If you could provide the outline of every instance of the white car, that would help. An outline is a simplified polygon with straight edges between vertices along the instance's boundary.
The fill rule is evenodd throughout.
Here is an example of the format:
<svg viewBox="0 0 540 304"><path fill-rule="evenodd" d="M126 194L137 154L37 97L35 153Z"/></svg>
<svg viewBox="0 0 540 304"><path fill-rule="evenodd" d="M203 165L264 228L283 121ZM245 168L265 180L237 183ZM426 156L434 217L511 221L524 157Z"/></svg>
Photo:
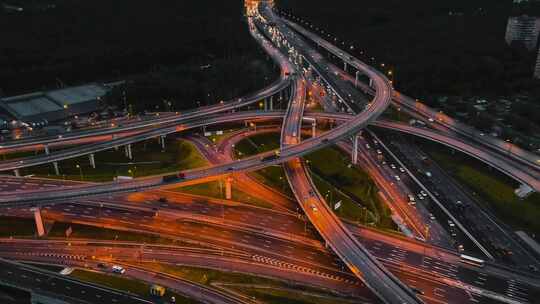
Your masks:
<svg viewBox="0 0 540 304"><path fill-rule="evenodd" d="M401 180L399 176L396 175L395 178L398 182L399 181Z"/></svg>
<svg viewBox="0 0 540 304"><path fill-rule="evenodd" d="M405 169L401 167L399 169L400 172L405 173Z"/></svg>
<svg viewBox="0 0 540 304"><path fill-rule="evenodd" d="M395 164L391 164L390 166L392 169L396 169L396 168Z"/></svg>
<svg viewBox="0 0 540 304"><path fill-rule="evenodd" d="M311 205L311 207L313 211L313 212L317 212L318 210L316 206L315 205Z"/></svg>
<svg viewBox="0 0 540 304"><path fill-rule="evenodd" d="M125 273L126 270L122 267L117 265L113 265L112 268L111 267L113 273L116 273L121 274Z"/></svg>

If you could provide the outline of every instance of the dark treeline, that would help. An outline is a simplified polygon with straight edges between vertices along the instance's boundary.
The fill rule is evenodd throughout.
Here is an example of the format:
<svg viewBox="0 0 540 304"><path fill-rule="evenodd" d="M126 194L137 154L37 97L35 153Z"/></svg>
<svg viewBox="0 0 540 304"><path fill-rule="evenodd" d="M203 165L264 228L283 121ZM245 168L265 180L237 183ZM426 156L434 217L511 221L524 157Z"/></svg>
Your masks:
<svg viewBox="0 0 540 304"><path fill-rule="evenodd" d="M243 15L243 0L223 1L208 0L186 1L160 0L153 1L131 0L53 0L57 7L50 9L30 9L20 13L0 11L0 88L4 95L13 95L57 86L61 83L72 85L86 82L125 79L136 79L131 95L138 102L137 106L153 104L159 105L163 98L176 101L182 108L197 100L204 103L204 97L216 99L227 98L262 86L265 78L271 78L269 66L264 60L256 43L250 36ZM34 2L18 0L21 5ZM209 65L205 70L199 67ZM228 69L223 74L221 68Z"/></svg>
<svg viewBox="0 0 540 304"><path fill-rule="evenodd" d="M378 63L383 62L394 67L396 87L413 96L424 97L443 94L460 96L483 95L487 96L508 95L522 91L530 91L539 86L532 78L536 52L530 52L519 46L512 48L507 46L504 39L507 19L513 12L511 0L498 1L488 0L464 0L442 1L418 0L405 1L399 0L366 1L348 0L337 0L330 2L319 0L297 0L291 1L279 0L279 6L326 30L338 38L338 42L344 41L357 47L355 55L361 57L358 51L363 50L370 56L375 57ZM535 95L540 96L538 89Z"/></svg>

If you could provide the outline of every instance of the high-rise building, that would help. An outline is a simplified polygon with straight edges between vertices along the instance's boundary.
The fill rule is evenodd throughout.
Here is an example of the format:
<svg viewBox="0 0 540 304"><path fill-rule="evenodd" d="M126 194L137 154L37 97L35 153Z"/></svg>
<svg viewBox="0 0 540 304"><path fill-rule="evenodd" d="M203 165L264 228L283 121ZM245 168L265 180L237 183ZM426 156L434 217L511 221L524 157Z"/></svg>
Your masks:
<svg viewBox="0 0 540 304"><path fill-rule="evenodd" d="M523 16L509 17L507 25L505 39L509 45L513 42L517 41L523 43L527 49L532 50L536 48L538 38L540 30L540 18L527 16L528 15L521 15Z"/></svg>
<svg viewBox="0 0 540 304"><path fill-rule="evenodd" d="M538 52L537 59L534 73L534 77L538 79L540 79L540 48Z"/></svg>

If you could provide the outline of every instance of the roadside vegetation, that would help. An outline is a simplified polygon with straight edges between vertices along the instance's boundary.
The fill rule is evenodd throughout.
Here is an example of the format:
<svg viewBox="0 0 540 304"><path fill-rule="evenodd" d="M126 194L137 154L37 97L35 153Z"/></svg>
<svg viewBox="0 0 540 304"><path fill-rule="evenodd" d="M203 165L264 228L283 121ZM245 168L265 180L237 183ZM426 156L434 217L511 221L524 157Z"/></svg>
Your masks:
<svg viewBox="0 0 540 304"><path fill-rule="evenodd" d="M341 206L335 212L341 217L356 223L367 224L380 228L394 230L395 226L391 218L391 212L379 198L377 187L367 174L357 168L350 166L350 157L335 147L321 149L304 157L312 173L312 177L320 193L324 196L326 201L333 209L337 202L341 201ZM235 146L236 154L240 157L247 156L279 148L279 133L269 133L252 136L241 141ZM292 192L288 186L288 182L281 167L268 167L251 174L262 182L280 191L288 190L284 193L292 196Z"/></svg>
<svg viewBox="0 0 540 304"><path fill-rule="evenodd" d="M24 218L5 216L0 216L0 237L30 237L36 235L36 230L34 220L30 218Z"/></svg>
<svg viewBox="0 0 540 304"><path fill-rule="evenodd" d="M79 280L96 284L111 288L128 292L152 300L155 304L168 303L171 296L176 297L176 303L187 304L198 304L199 302L180 295L178 293L167 290L162 299L151 295L150 290L151 284L138 280L117 276L119 275L108 274L82 269L75 269L70 275L70 276Z"/></svg>
<svg viewBox="0 0 540 304"><path fill-rule="evenodd" d="M303 304L314 303L318 304L335 303L352 303L351 299L340 297L332 292L314 287L299 285L289 282L241 273L220 271L214 269L186 266L152 263L146 263L145 266L157 271L180 277L190 281L216 288L237 292L245 295L250 296L269 304Z"/></svg>
<svg viewBox="0 0 540 304"><path fill-rule="evenodd" d="M540 223L538 219L540 216L540 194L535 193L524 199L520 199L513 193L519 184L495 169L459 152L453 152L445 147L431 143L426 143L421 146L439 165L466 187L476 194L477 199L485 207L494 212L496 216L504 222L509 224L517 230L524 230L536 234L540 234Z"/></svg>
<svg viewBox="0 0 540 304"><path fill-rule="evenodd" d="M139 177L196 168L204 166L208 164L193 145L187 141L172 139L167 139L166 148L163 152L157 140L150 140L132 145L132 150L133 160L127 158L124 151L124 147L119 147L118 152L114 149L97 153L95 155L96 169L91 168L88 156L72 159L65 160L59 162L59 166L61 175L55 175L53 164L32 167L21 170L21 174L25 175L34 174L40 177L81 181L101 182L113 180L117 176L122 176Z"/></svg>

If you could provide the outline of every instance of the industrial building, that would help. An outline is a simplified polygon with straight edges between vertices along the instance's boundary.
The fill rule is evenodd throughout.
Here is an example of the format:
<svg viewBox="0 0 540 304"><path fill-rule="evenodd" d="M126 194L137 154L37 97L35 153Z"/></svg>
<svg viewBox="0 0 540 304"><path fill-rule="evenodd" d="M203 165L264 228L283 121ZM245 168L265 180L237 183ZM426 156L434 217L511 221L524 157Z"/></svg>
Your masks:
<svg viewBox="0 0 540 304"><path fill-rule="evenodd" d="M522 16L510 17L508 20L505 37L506 42L510 45L514 42L518 42L522 43L527 49L532 50L536 49L539 34L540 30L540 18L523 15Z"/></svg>
<svg viewBox="0 0 540 304"><path fill-rule="evenodd" d="M109 88L96 84L89 84L80 86L64 88L45 92L40 92L4 98L0 98L0 113L8 117L12 120L22 122L35 127L44 126L54 122L66 120L73 116L86 114L99 110L101 100L105 98L109 91Z"/></svg>

